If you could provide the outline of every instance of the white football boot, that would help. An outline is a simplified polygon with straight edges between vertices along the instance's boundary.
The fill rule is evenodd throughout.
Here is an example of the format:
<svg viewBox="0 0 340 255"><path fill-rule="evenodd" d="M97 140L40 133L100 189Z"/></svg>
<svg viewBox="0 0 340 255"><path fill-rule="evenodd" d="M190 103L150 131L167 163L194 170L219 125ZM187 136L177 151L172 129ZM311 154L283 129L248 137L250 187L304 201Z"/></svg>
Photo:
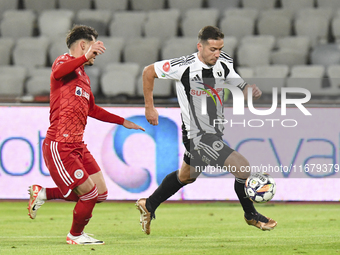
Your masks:
<svg viewBox="0 0 340 255"><path fill-rule="evenodd" d="M103 241L98 240L89 236L85 233L83 231L82 235L78 236L74 236L69 233L67 236L66 241L68 244L85 245L102 245L106 243Z"/></svg>
<svg viewBox="0 0 340 255"><path fill-rule="evenodd" d="M28 215L29 215L31 219L35 219L37 211L45 202L46 198L45 188L40 187L42 186L36 185L31 185L28 190L30 197L28 205Z"/></svg>

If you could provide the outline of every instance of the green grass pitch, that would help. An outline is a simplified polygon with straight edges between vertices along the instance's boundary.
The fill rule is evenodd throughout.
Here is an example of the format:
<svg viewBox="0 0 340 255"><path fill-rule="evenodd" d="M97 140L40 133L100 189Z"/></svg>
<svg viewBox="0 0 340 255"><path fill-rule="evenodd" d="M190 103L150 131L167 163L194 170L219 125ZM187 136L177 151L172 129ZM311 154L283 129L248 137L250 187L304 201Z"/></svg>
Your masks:
<svg viewBox="0 0 340 255"><path fill-rule="evenodd" d="M132 201L123 203L113 202L107 202L99 204L95 207L93 216L85 232L94 234L97 239L105 240L106 244L99 246L79 246L66 244L66 235L70 228L74 203L68 202L47 202L40 208L36 220L31 220L27 215L27 202L0 202L0 254L122 254L221 254L340 254L340 209L339 204L319 204L271 203L257 205L258 211L278 221L278 226L272 231L262 231L245 223L241 207L238 203L217 202L205 203L165 203L159 207L156 214L157 219L151 222L151 236L145 235L141 230L139 223L139 214Z"/></svg>

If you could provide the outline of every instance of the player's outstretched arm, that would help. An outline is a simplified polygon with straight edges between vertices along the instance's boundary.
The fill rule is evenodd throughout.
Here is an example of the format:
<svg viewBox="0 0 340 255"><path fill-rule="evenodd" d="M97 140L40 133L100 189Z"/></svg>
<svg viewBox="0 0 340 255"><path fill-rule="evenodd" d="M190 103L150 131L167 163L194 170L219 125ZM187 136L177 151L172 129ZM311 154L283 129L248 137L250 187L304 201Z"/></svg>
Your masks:
<svg viewBox="0 0 340 255"><path fill-rule="evenodd" d="M262 91L254 84L251 85L247 84L244 89L243 91L245 100L248 98L248 88L251 87L252 89L252 96L254 100L255 98L255 100L260 98L262 94Z"/></svg>
<svg viewBox="0 0 340 255"><path fill-rule="evenodd" d="M124 119L123 126L128 129L132 129L145 131L146 130L142 127L136 124L135 123L128 120Z"/></svg>
<svg viewBox="0 0 340 255"><path fill-rule="evenodd" d="M153 97L154 79L158 77L154 69L154 65L152 64L144 68L143 73L143 90L145 105L145 116L148 122L152 125L158 125L158 112L154 106Z"/></svg>

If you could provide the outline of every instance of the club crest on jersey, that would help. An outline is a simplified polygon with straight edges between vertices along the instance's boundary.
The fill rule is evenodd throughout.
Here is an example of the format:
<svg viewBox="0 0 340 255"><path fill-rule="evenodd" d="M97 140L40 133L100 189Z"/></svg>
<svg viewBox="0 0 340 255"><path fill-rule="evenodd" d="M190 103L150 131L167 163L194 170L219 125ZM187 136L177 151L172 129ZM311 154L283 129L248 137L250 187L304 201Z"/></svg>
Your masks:
<svg viewBox="0 0 340 255"><path fill-rule="evenodd" d="M223 142L219 141L214 141L212 145L213 149L216 151L220 151L224 146Z"/></svg>
<svg viewBox="0 0 340 255"><path fill-rule="evenodd" d="M79 169L75 171L74 174L74 175L76 179L80 179L83 178L84 174L84 172L80 169Z"/></svg>
<svg viewBox="0 0 340 255"><path fill-rule="evenodd" d="M167 61L165 64L164 62L163 69L165 72L169 72L170 68L170 63Z"/></svg>
<svg viewBox="0 0 340 255"><path fill-rule="evenodd" d="M89 93L88 93L80 87L77 86L76 89L75 94L76 96L80 96L85 97L88 101L90 97Z"/></svg>

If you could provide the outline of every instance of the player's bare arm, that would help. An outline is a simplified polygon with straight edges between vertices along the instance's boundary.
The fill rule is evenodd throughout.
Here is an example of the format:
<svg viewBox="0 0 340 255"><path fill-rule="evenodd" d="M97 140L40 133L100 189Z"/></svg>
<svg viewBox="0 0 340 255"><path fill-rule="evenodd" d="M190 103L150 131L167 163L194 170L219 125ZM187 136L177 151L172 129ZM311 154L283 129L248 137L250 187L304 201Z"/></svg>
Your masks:
<svg viewBox="0 0 340 255"><path fill-rule="evenodd" d="M140 130L144 131L146 130L142 127L136 124L135 123L125 119L123 125L125 128L130 129Z"/></svg>
<svg viewBox="0 0 340 255"><path fill-rule="evenodd" d="M244 89L243 91L244 97L246 100L248 97L248 88L252 87L252 96L254 100L255 98L255 100L260 98L262 94L262 92L255 84L249 85L251 84L247 84Z"/></svg>
<svg viewBox="0 0 340 255"><path fill-rule="evenodd" d="M152 125L158 125L158 116L159 116L158 112L154 106L153 97L153 95L154 79L158 77L154 69L154 65L152 64L144 68L143 73L143 89L145 105L145 116L148 122Z"/></svg>

